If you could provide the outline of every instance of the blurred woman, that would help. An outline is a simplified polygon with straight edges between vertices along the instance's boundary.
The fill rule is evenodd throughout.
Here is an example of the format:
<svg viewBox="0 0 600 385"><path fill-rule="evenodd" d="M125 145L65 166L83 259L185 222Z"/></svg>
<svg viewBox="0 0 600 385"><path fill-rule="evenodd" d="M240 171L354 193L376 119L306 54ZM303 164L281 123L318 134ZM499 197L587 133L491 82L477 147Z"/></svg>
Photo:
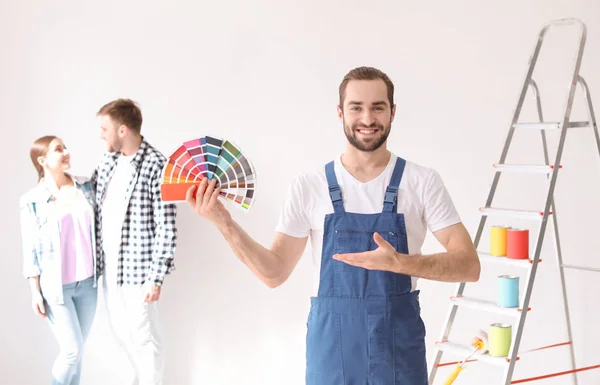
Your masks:
<svg viewBox="0 0 600 385"><path fill-rule="evenodd" d="M95 316L97 303L97 290L94 204L92 183L88 178L72 176L66 171L70 169L70 155L62 140L54 136L44 136L35 141L30 150L31 160L38 174L38 184L20 197L20 210L23 250L23 273L30 283L33 310L35 314L47 320L60 348L52 369L52 385L80 385L81 358L86 340Z"/></svg>

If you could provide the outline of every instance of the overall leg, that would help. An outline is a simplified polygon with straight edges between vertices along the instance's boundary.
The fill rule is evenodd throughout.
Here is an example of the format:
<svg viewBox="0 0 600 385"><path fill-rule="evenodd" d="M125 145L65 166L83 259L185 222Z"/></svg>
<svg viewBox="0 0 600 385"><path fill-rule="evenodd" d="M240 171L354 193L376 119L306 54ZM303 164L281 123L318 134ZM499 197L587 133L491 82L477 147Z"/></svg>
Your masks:
<svg viewBox="0 0 600 385"><path fill-rule="evenodd" d="M402 301L402 306L397 306L391 313L393 327L393 331L395 380L394 384L428 385L428 378L426 356L426 346L425 342L426 332L425 326L420 314L420 305L418 299L418 291L406 295L407 299Z"/></svg>
<svg viewBox="0 0 600 385"><path fill-rule="evenodd" d="M341 341L342 328L348 324L345 314L329 310L330 299L312 298L312 304L307 323L306 346L306 366L305 381L306 385L366 385L353 382L354 370L360 370L360 368L346 368L345 341ZM354 349L351 342L347 349ZM357 363L350 362L351 366ZM360 350L354 353L360 354Z"/></svg>
<svg viewBox="0 0 600 385"><path fill-rule="evenodd" d="M73 301L82 337L82 354L73 371L73 376L70 385L79 385L80 383L82 361L85 344L95 317L97 306L97 288L93 288L93 277L86 280L78 284L73 297Z"/></svg>
<svg viewBox="0 0 600 385"><path fill-rule="evenodd" d="M82 334L72 298L73 290L72 285L65 285L63 289L64 304L46 304L47 318L53 333L59 345L59 353L54 363L52 370L52 385L71 385L72 378L83 349Z"/></svg>

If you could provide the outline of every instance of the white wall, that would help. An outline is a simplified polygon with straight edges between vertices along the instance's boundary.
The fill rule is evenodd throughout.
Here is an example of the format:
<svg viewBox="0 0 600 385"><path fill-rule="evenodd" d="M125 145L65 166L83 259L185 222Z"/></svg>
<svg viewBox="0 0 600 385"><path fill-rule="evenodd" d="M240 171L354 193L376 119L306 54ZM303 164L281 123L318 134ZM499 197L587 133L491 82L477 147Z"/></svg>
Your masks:
<svg viewBox="0 0 600 385"><path fill-rule="evenodd" d="M0 332L0 383L22 385L49 383L49 372L57 347L46 324L30 312L28 287L21 277L17 202L19 195L35 183L35 174L27 155L31 141L44 134L58 134L70 145L75 173L89 174L103 152L94 113L105 102L118 97L131 97L142 105L144 116L143 134L166 155L183 141L210 133L235 140L252 159L260 177L256 206L248 215L234 210L235 218L262 244L270 244L283 196L294 173L321 166L344 150L345 139L335 113L338 85L346 71L358 65L374 65L386 71L395 82L398 111L388 148L409 159L440 171L470 232L474 234L493 175L490 165L498 159L538 30L547 20L580 16L589 26L588 43L582 69L600 110L600 4L597 0L547 1L452 1L332 1L133 2L23 1L0 4L0 28L2 39L0 123L4 137L4 154L1 233L3 243ZM288 282L276 290L267 289L240 263L214 229L182 205L179 212L179 242L176 271L166 282L161 303L167 342L167 384L302 384L304 376L304 335L311 281L309 250ZM597 216L599 212L600 168L590 129L569 133L557 193L565 260L598 267ZM541 264L522 346L523 350L566 340L554 260L550 253ZM600 364L598 321L600 293L597 274L581 272L567 272L578 363L582 366ZM83 377L85 385L113 383L125 375L124 357L109 338L104 310L101 305L86 352ZM561 44L574 47L554 33L549 36L539 79L548 117L558 117L568 83L562 76L570 63ZM422 301L430 360L455 285L421 281ZM498 205L541 209L543 177L508 176L498 193ZM567 348L559 348L522 356L514 378L569 369ZM461 309L453 337L467 343L475 330L501 318ZM511 162L540 162L542 158L538 133L517 136ZM463 372L457 384L493 383L502 371L484 364L474 364ZM494 298L496 270L484 265L481 281L466 292ZM599 371L581 373L580 384L598 384ZM423 252L439 251L441 247L429 236ZM562 384L569 380L561 376L543 383ZM437 384L449 372L440 368ZM530 98L526 117L532 118L532 106ZM578 106L574 117L584 117Z"/></svg>

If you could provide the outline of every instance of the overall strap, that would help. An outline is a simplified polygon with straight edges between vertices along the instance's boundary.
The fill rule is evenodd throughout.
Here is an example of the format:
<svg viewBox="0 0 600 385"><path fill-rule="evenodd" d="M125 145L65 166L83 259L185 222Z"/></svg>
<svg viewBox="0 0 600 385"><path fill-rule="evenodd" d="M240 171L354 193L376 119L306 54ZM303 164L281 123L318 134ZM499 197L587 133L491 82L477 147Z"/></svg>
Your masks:
<svg viewBox="0 0 600 385"><path fill-rule="evenodd" d="M383 212L388 212L392 213L397 211L397 198L398 188L400 184L404 170L406 162L403 158L398 157L395 166L389 185L386 190L384 198L384 203Z"/></svg>
<svg viewBox="0 0 600 385"><path fill-rule="evenodd" d="M329 191L335 214L344 213L344 210L341 190L337 182L334 169L334 161L330 161L325 167L326 174L329 190Z"/></svg>

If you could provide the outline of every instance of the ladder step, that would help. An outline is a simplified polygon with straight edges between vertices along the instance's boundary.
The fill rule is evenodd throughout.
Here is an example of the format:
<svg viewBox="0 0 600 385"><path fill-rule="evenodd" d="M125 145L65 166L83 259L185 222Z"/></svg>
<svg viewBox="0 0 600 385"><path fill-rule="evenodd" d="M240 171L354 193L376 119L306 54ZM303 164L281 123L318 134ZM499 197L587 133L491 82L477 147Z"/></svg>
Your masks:
<svg viewBox="0 0 600 385"><path fill-rule="evenodd" d="M478 251L479 258L481 262L497 263L499 264L515 266L523 268L529 268L533 261L530 259L514 259L508 258L504 256L495 256L485 252ZM538 262L542 262L542 259L538 259Z"/></svg>
<svg viewBox="0 0 600 385"><path fill-rule="evenodd" d="M494 163L493 167L500 171L508 172L531 173L538 173L547 174L551 173L554 169L554 165L538 165L516 164L504 164ZM562 165L558 167L562 169Z"/></svg>
<svg viewBox="0 0 600 385"><path fill-rule="evenodd" d="M470 297L461 296L459 297L451 297L451 302L457 305L475 309L481 310L492 313L499 314L514 316L520 316L521 312L521 308L507 308L499 306L493 301L479 299Z"/></svg>
<svg viewBox="0 0 600 385"><path fill-rule="evenodd" d="M550 130L556 130L561 128L562 122L526 122L522 123L517 123L513 125L514 128L521 129L527 129ZM573 128L588 127L590 122L585 121L581 121L577 122L569 122L567 128Z"/></svg>
<svg viewBox="0 0 600 385"><path fill-rule="evenodd" d="M436 342L436 347L443 352L452 353L463 359L468 356L472 353L473 349L472 347L455 343L448 341L443 342ZM497 357L489 355L488 353L484 354L476 354L472 358L472 359L503 367L508 366L510 360L506 357Z"/></svg>
<svg viewBox="0 0 600 385"><path fill-rule="evenodd" d="M543 212L537 211L519 210L487 207L483 207L479 209L482 215L493 216L505 216L521 218L539 220L543 220ZM549 211L549 215L553 214Z"/></svg>

